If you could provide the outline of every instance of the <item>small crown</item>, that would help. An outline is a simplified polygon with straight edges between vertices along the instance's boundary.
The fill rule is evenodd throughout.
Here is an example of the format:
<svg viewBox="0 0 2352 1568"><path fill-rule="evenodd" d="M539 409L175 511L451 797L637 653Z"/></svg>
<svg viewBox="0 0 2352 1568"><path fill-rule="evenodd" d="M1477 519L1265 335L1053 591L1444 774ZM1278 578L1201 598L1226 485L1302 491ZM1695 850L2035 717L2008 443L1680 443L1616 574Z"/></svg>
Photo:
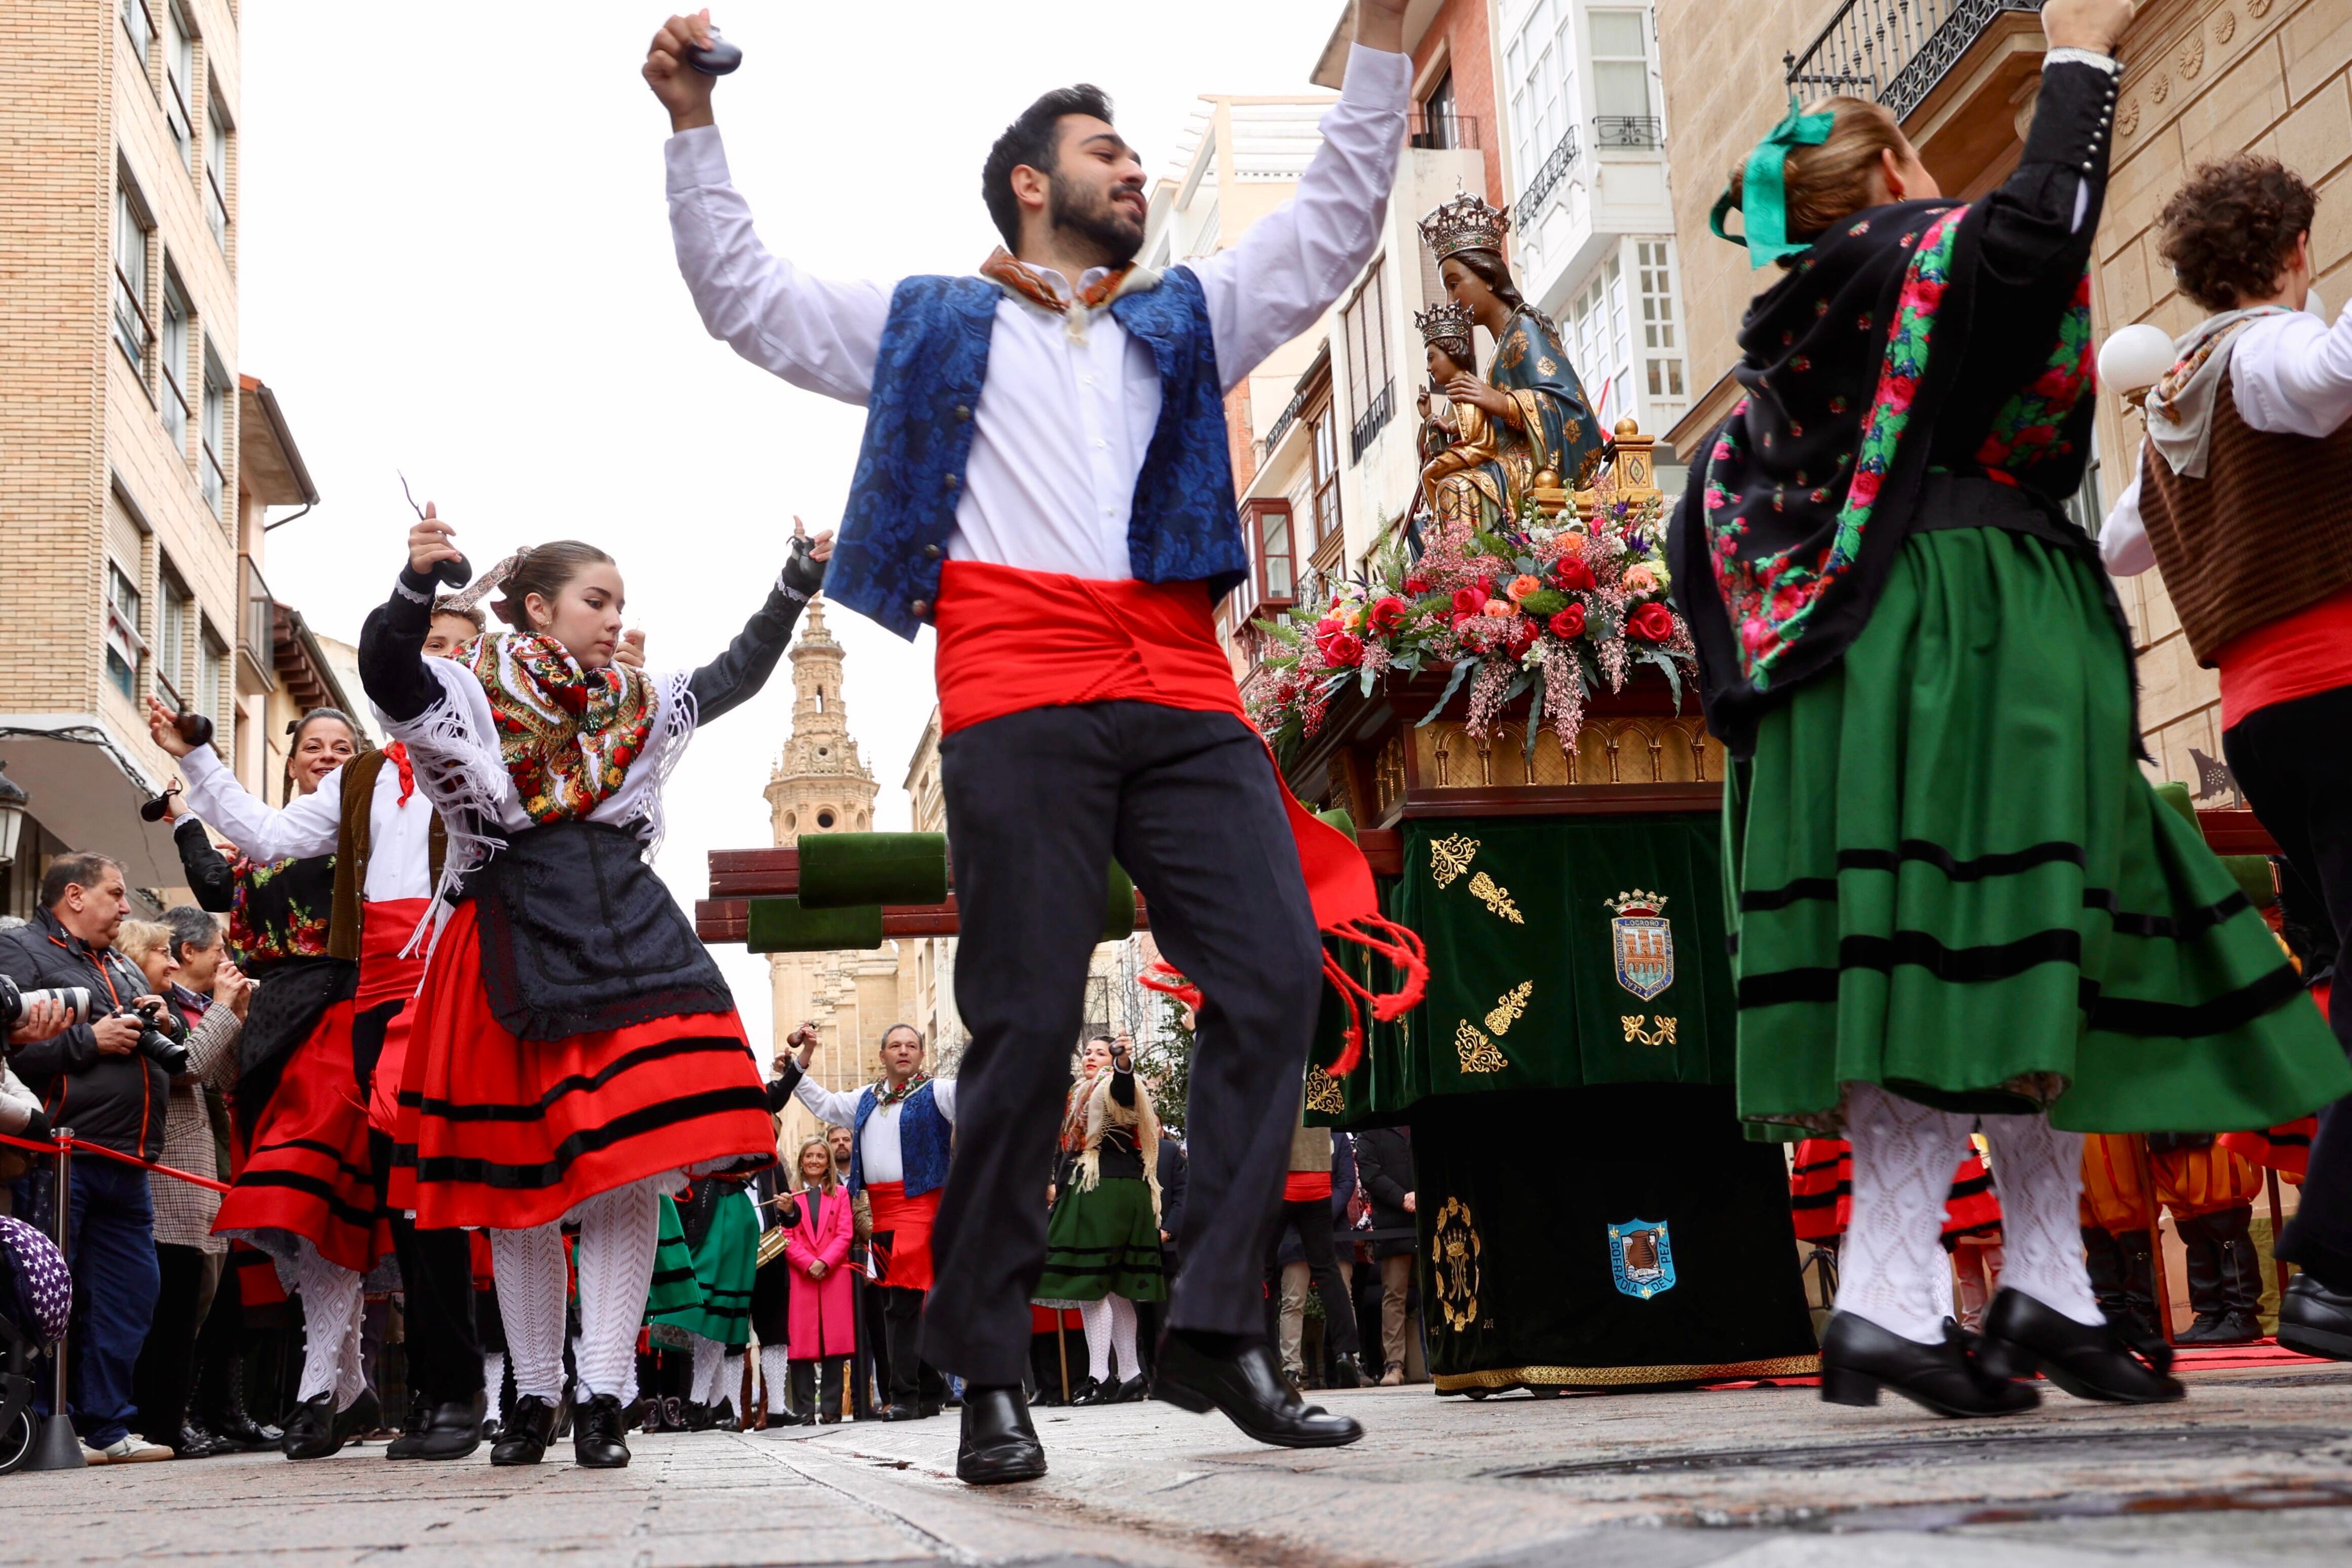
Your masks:
<svg viewBox="0 0 2352 1568"><path fill-rule="evenodd" d="M1468 307L1448 302L1442 302L1427 310L1415 312L1413 320L1426 343L1448 343L1466 347L1473 340L1474 317Z"/></svg>
<svg viewBox="0 0 2352 1568"><path fill-rule="evenodd" d="M1614 900L1602 900L1602 906L1621 917L1631 915L1659 915L1667 900L1667 896L1638 889L1622 893Z"/></svg>
<svg viewBox="0 0 2352 1568"><path fill-rule="evenodd" d="M1439 263L1462 251L1485 250L1501 254L1503 237L1509 228L1509 209L1494 207L1475 193L1463 191L1419 222L1420 231Z"/></svg>

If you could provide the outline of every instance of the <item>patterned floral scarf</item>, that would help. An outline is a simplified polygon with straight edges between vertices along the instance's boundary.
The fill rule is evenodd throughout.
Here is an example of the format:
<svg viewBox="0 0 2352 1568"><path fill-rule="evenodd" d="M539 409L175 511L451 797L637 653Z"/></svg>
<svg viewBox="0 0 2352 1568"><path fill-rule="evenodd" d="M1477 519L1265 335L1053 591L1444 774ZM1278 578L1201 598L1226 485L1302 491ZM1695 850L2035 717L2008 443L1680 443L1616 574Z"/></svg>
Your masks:
<svg viewBox="0 0 2352 1568"><path fill-rule="evenodd" d="M895 1089L890 1086L887 1077L878 1080L872 1086L877 1110L905 1100L931 1078L929 1074L919 1070L904 1085Z"/></svg>
<svg viewBox="0 0 2352 1568"><path fill-rule="evenodd" d="M585 817L621 786L631 766L644 752L656 713L653 687L643 672L619 666L585 672L559 643L543 636L509 632L483 636L458 650L457 658L481 682L497 726L500 757L527 816L540 825Z"/></svg>

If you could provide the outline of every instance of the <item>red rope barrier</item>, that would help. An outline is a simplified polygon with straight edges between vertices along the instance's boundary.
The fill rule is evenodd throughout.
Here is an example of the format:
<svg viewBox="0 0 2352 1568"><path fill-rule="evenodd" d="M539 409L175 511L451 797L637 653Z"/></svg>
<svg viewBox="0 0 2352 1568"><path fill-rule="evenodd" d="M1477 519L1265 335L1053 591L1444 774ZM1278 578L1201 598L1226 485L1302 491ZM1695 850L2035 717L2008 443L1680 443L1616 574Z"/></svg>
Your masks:
<svg viewBox="0 0 2352 1568"><path fill-rule="evenodd" d="M227 1184L147 1161L78 1139L42 1142L0 1134L0 1143L51 1155L57 1154L63 1146L79 1152L96 1154L223 1194L230 1190Z"/></svg>

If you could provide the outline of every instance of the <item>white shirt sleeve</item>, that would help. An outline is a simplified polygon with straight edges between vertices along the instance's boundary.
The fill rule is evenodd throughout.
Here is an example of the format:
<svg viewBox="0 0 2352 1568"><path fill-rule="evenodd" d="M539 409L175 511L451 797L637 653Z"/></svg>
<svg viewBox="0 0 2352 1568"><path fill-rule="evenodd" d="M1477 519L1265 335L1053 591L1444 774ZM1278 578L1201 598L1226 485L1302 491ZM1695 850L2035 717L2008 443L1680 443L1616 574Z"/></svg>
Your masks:
<svg viewBox="0 0 2352 1568"><path fill-rule="evenodd" d="M819 1087L812 1078L803 1076L793 1090L795 1098L821 1121L835 1125L848 1127L854 1126L858 1100L857 1092L829 1091Z"/></svg>
<svg viewBox="0 0 2352 1568"><path fill-rule="evenodd" d="M208 747L198 747L182 761L190 808L252 860L265 862L331 853L337 847L340 829L340 791L344 770L338 768L311 794L281 809L268 806L251 795Z"/></svg>
<svg viewBox="0 0 2352 1568"><path fill-rule="evenodd" d="M955 1121L955 1094L958 1079L934 1079L932 1083L934 1104L943 1119L952 1126Z"/></svg>
<svg viewBox="0 0 2352 1568"><path fill-rule="evenodd" d="M2103 563L2111 576L2122 577L2141 574L2156 565L2154 552L2147 536L2139 504L2145 441L2136 457L2133 479L2104 521L2097 542Z"/></svg>
<svg viewBox="0 0 2352 1568"><path fill-rule="evenodd" d="M745 358L797 386L858 405L867 401L891 290L874 281L835 282L815 279L766 250L755 231L749 205L732 185L719 131L714 125L673 134L666 146L667 194L677 263L708 331Z"/></svg>
<svg viewBox="0 0 2352 1568"><path fill-rule="evenodd" d="M2239 415L2251 427L2266 432L2319 437L2330 436L2352 418L2352 305L2348 305L2330 329L2324 319L2300 310L2263 319L2245 328L2231 355L2230 376Z"/></svg>
<svg viewBox="0 0 2352 1568"><path fill-rule="evenodd" d="M1221 374L1228 391L1242 381L1272 352L1314 325L1378 248L1402 148L1412 68L1410 57L1352 46L1340 100L1322 118L1322 142L1291 200L1255 223L1232 247L1184 263L1202 284Z"/></svg>

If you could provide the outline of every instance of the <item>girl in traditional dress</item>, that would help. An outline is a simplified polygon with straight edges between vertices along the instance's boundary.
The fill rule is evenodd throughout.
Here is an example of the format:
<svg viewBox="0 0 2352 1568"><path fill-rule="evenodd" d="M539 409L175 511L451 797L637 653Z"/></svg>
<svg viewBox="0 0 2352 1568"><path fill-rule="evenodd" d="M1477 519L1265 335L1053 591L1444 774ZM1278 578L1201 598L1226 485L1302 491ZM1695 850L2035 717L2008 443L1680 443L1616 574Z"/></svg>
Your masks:
<svg viewBox="0 0 2352 1568"><path fill-rule="evenodd" d="M1738 759L1725 800L1744 1117L1846 1131L1854 1191L1837 1307L1822 1347L1826 1400L1872 1405L1884 1385L1946 1415L2000 1414L2034 1405L2036 1369L2074 1395L2129 1403L2179 1398L2165 1348L2127 1346L2101 1316L2085 1268L2077 1219L2083 1131L2271 1126L2352 1089L2352 1072L2260 919L2189 824L2158 802L2137 763L2130 638L2090 540L2063 512L2089 458L2094 411L2088 267L2103 194L2127 0L2049 0L2041 91L2017 172L1974 204L1947 199L1885 108L1850 98L1797 109L1759 147L1717 211L1738 205L1752 260L1783 268L1747 311L1736 378L1745 393L1694 475L1671 534L1675 579L1701 654L1708 723ZM1939 1220L1954 1162L1976 1125L1988 1136L2003 1217L2005 1271L1978 1347L1947 1325Z"/></svg>
<svg viewBox="0 0 2352 1568"><path fill-rule="evenodd" d="M1139 1363L1136 1304L1167 1300L1157 1163L1160 1128L1149 1089L1134 1077L1128 1037L1090 1038L1081 1050L1062 1129L1055 1205L1049 1220L1045 1267L1034 1299L1040 1305L1080 1310L1089 1359L1089 1376L1072 1392L1072 1405L1122 1403L1143 1398L1146 1382Z"/></svg>
<svg viewBox="0 0 2352 1568"><path fill-rule="evenodd" d="M634 1345L652 1276L661 1194L688 1173L753 1168L775 1156L762 1082L722 976L647 862L661 828L661 784L697 727L753 696L776 667L801 609L821 584L831 539L798 540L782 576L725 654L695 672L655 677L614 661L623 645L623 580L608 554L575 541L523 550L484 574L466 596L503 589L496 612L514 630L483 635L449 661L423 658L437 563L457 557L450 529L430 509L411 532L407 568L362 635L362 679L391 731L409 748L420 784L451 826L447 865L423 942L431 946L401 1093L401 1142L415 1148L413 1202L419 1228L478 1226L491 1230L497 1289L518 1394L491 1458L496 1464L536 1464L545 1454L562 1398L567 1278L561 1226L576 1221L582 1331L576 1359L575 1459L595 1468L626 1465L622 1411L634 1378Z"/></svg>

